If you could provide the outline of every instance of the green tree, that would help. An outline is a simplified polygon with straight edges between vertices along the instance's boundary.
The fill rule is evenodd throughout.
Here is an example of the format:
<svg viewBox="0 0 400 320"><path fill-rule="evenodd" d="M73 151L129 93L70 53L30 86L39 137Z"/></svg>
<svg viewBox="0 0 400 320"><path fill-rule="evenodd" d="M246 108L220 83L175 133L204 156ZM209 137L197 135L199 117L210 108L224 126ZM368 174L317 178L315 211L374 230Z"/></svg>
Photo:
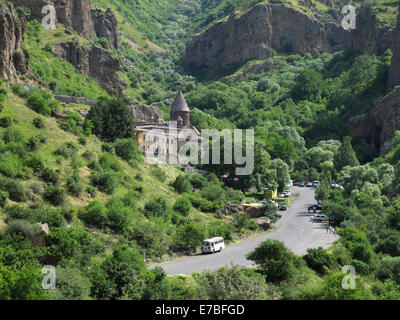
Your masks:
<svg viewBox="0 0 400 320"><path fill-rule="evenodd" d="M294 272L294 265L296 257L294 255L281 241L275 240L266 240L259 245L255 250L251 252L247 255L247 259L254 261L261 269L263 273L266 277L267 282L279 283L279 282L287 280L291 278Z"/></svg>
<svg viewBox="0 0 400 320"><path fill-rule="evenodd" d="M292 98L296 100L310 100L310 101L314 100L317 96L321 94L324 84L324 82L320 73L311 69L306 69L299 74L295 79L295 85L292 90L291 93Z"/></svg>
<svg viewBox="0 0 400 320"><path fill-rule="evenodd" d="M94 133L100 138L105 141L113 141L119 138L130 138L134 137L134 131L133 120L128 108L123 100L116 98L111 98L101 97L95 107L91 108L88 114L87 119L92 121L94 128Z"/></svg>
<svg viewBox="0 0 400 320"><path fill-rule="evenodd" d="M190 222L185 224L178 227L176 236L178 248L182 250L186 250L190 252L194 252L202 243L206 238L206 230L199 224L194 222Z"/></svg>
<svg viewBox="0 0 400 320"><path fill-rule="evenodd" d="M198 281L200 282L199 295L202 299L219 300L261 300L266 298L266 293L267 286L263 277L253 271L242 269L237 266L233 266L229 268L225 267L214 271L203 272L200 279Z"/></svg>
<svg viewBox="0 0 400 320"><path fill-rule="evenodd" d="M344 137L342 143L334 157L334 163L337 171L340 171L343 167L348 166L355 166L359 165L359 161L358 160L355 152L351 144L351 138L349 137Z"/></svg>

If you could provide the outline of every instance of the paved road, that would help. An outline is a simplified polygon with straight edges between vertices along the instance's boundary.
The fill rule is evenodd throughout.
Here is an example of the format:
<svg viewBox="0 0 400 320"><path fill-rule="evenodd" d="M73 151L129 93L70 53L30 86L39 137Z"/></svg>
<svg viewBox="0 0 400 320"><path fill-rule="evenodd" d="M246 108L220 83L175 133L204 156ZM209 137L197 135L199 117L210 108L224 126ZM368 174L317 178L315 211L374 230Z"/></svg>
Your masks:
<svg viewBox="0 0 400 320"><path fill-rule="evenodd" d="M245 255L257 247L262 242L268 239L280 240L297 255L301 255L305 254L308 248L327 247L331 246L337 238L335 235L326 233L325 226L319 223L314 223L310 221L310 217L314 213L308 213L308 206L315 203L313 188L299 187L292 187L292 196L294 200L288 210L281 212L282 216L276 224L275 230L265 235L255 238L247 240L228 246L220 253L201 255L179 258L179 259L158 264L153 264L150 268L157 266L161 266L167 274L188 274L195 271L214 270L232 264L243 266L251 266L252 262L246 259Z"/></svg>

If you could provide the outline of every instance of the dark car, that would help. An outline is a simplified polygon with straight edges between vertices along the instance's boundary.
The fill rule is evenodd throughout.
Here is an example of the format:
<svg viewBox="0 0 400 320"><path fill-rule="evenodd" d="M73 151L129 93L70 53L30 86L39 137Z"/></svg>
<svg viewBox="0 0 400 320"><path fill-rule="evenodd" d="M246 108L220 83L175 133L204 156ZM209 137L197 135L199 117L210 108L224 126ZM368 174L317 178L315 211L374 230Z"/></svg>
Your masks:
<svg viewBox="0 0 400 320"><path fill-rule="evenodd" d="M281 212L282 211L286 211L287 210L287 206L284 204L283 203L280 207Z"/></svg>
<svg viewBox="0 0 400 320"><path fill-rule="evenodd" d="M299 187L304 187L305 185L305 183L304 182L300 182L299 185Z"/></svg>
<svg viewBox="0 0 400 320"><path fill-rule="evenodd" d="M309 211L314 211L314 212L318 210L321 211L322 209L322 205L318 204L314 204L316 205L312 205L308 207L308 211L311 212Z"/></svg>

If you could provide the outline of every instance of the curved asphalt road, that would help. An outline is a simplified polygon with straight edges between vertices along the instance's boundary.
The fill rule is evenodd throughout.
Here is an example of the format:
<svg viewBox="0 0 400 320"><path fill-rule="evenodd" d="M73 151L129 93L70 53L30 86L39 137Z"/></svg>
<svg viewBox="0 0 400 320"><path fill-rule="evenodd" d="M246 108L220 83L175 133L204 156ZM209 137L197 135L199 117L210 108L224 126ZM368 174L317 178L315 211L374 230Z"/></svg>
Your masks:
<svg viewBox="0 0 400 320"><path fill-rule="evenodd" d="M253 263L245 258L246 254L255 249L259 244L267 239L280 240L297 255L301 255L305 254L308 248L314 248L321 247L326 248L332 245L338 238L336 235L326 233L325 225L318 223L314 223L310 221L310 217L314 213L308 213L308 206L315 203L314 194L314 188L298 187L292 187L292 203L287 211L280 211L282 216L275 225L275 230L265 235L251 239L242 241L228 246L220 253L190 256L181 258L171 261L151 265L150 268L158 266L162 267L168 275L179 274L188 274L195 271L214 270L224 266L228 266L232 264L249 267Z"/></svg>

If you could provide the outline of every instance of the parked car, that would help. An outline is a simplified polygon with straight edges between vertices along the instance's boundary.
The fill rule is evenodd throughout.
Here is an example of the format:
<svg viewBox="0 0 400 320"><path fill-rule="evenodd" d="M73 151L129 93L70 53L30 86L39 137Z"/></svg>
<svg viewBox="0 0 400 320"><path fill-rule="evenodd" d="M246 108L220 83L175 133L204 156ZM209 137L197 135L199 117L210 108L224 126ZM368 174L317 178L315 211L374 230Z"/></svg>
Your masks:
<svg viewBox="0 0 400 320"><path fill-rule="evenodd" d="M309 213L310 211L314 211L314 212L318 210L319 211L323 210L322 209L322 205L318 204L315 204L308 207L308 209Z"/></svg>
<svg viewBox="0 0 400 320"><path fill-rule="evenodd" d="M312 187L313 185L311 182L307 182L306 187Z"/></svg>
<svg viewBox="0 0 400 320"><path fill-rule="evenodd" d="M304 182L300 182L299 185L299 187L304 187L305 185L305 183Z"/></svg>
<svg viewBox="0 0 400 320"><path fill-rule="evenodd" d="M291 195L291 191L289 190L284 190L283 192L285 195L285 197L289 197Z"/></svg>
<svg viewBox="0 0 400 320"><path fill-rule="evenodd" d="M287 206L284 204L283 203L280 207L281 212L282 211L286 211L287 210Z"/></svg>
<svg viewBox="0 0 400 320"><path fill-rule="evenodd" d="M329 222L329 218L327 216L323 215L315 215L311 217L312 222L313 221L320 222Z"/></svg>
<svg viewBox="0 0 400 320"><path fill-rule="evenodd" d="M283 192L279 192L281 193L278 193L278 197L282 198L286 196L285 195Z"/></svg>
<svg viewBox="0 0 400 320"><path fill-rule="evenodd" d="M318 181L314 181L313 184L314 187L318 187L320 182Z"/></svg>

